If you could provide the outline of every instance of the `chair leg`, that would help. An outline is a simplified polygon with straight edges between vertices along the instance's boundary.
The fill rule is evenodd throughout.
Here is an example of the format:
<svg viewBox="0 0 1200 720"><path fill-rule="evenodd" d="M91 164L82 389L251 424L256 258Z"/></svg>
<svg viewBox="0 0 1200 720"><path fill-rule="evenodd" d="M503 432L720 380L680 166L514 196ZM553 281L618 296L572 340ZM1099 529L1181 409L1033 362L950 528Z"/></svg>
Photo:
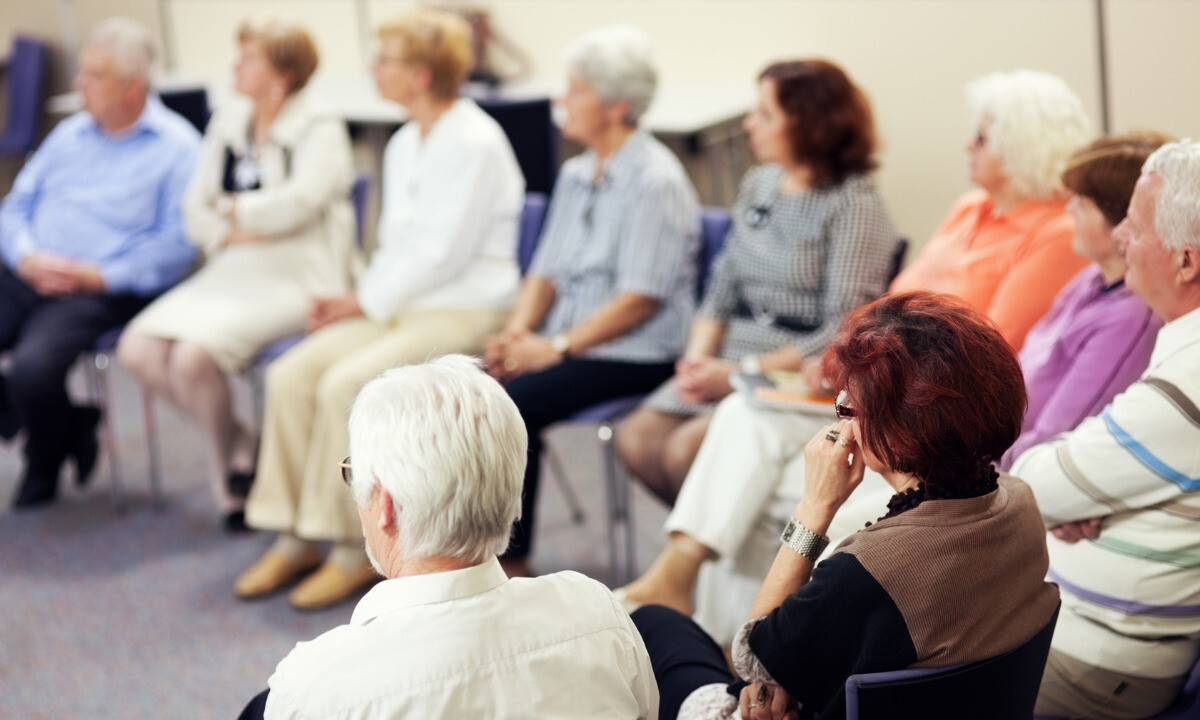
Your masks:
<svg viewBox="0 0 1200 720"><path fill-rule="evenodd" d="M141 392L142 398L144 426L148 456L152 506L156 510L161 511L165 506L165 500L162 492L161 481L161 451L157 429L157 422L154 395L143 388Z"/></svg>
<svg viewBox="0 0 1200 720"><path fill-rule="evenodd" d="M107 353L95 353L91 369L92 388L101 414L100 431L103 443L109 459L112 501L115 511L120 512L126 508L126 502L121 487L122 483L117 446L110 415L111 407L107 373L110 363L110 359Z"/></svg>
<svg viewBox="0 0 1200 720"><path fill-rule="evenodd" d="M603 421L597 431L603 457L606 489L609 507L609 531L610 560L615 587L632 581L636 569L635 548L635 532L633 524L629 482L627 477L620 467L616 455L613 423ZM624 544L623 558L619 547ZM619 537L619 533L623 534L623 542Z"/></svg>
<svg viewBox="0 0 1200 720"><path fill-rule="evenodd" d="M573 523L578 525L583 523L585 516L577 496L569 482L559 456L550 445L544 444L544 455L550 467L551 472L565 499L572 516Z"/></svg>

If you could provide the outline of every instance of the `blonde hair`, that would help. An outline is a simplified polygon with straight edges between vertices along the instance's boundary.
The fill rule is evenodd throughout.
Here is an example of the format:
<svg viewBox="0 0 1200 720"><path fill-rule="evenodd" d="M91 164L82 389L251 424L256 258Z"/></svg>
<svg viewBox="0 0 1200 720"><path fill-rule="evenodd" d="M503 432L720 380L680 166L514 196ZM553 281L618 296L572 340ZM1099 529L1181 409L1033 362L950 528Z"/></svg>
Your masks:
<svg viewBox="0 0 1200 720"><path fill-rule="evenodd" d="M242 43L249 41L257 42L271 65L277 72L289 78L288 94L295 93L306 85L319 63L319 54L311 37L303 26L291 20L267 16L259 16L245 20L238 28L237 40Z"/></svg>
<svg viewBox="0 0 1200 720"><path fill-rule="evenodd" d="M458 15L430 8L416 8L382 24L376 33L381 40L398 39L401 44L401 59L406 63L428 67L431 75L430 93L441 99L455 98L473 65L472 34L469 24Z"/></svg>
<svg viewBox="0 0 1200 720"><path fill-rule="evenodd" d="M1090 122L1078 97L1061 78L1044 72L1024 70L1007 73L992 73L970 83L967 88L967 103L976 128L988 123L988 146L996 153L1015 190L1027 198L1048 198L1062 195L1064 191L1060 178L1070 156L1090 138Z"/></svg>

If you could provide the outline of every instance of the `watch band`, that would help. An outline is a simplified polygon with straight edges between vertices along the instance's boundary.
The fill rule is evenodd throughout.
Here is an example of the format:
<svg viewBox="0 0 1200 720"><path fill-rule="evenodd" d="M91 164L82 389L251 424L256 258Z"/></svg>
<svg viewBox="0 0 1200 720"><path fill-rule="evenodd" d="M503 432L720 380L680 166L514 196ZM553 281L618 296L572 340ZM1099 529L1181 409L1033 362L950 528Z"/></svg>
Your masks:
<svg viewBox="0 0 1200 720"><path fill-rule="evenodd" d="M746 355L740 362L740 370L747 375L763 375L760 358L756 355Z"/></svg>
<svg viewBox="0 0 1200 720"><path fill-rule="evenodd" d="M815 563L829 543L828 539L810 530L801 524L794 518L790 518L780 538L782 543L796 553L811 560Z"/></svg>
<svg viewBox="0 0 1200 720"><path fill-rule="evenodd" d="M551 338L551 345L553 350L561 355L565 359L570 358L570 341L568 337L565 333L560 333Z"/></svg>

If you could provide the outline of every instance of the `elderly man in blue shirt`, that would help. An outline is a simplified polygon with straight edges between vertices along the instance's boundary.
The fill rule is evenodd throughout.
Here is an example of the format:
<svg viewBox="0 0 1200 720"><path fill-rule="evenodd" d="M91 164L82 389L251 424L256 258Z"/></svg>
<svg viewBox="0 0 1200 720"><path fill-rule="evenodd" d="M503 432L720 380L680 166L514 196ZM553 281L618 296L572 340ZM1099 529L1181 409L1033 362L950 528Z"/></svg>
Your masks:
<svg viewBox="0 0 1200 720"><path fill-rule="evenodd" d="M81 53L75 85L82 97L85 110L61 122L24 167L0 209L0 348L11 353L11 367L0 388L0 435L10 439L22 428L26 431L24 477L13 503L16 508L40 507L56 499L60 467L70 458L82 483L96 464L98 410L71 405L63 380L72 363L105 332L126 323L151 298L184 277L195 259L195 250L186 239L180 205L201 139L195 129L149 93L148 73L154 46L145 28L118 17L97 24Z"/></svg>

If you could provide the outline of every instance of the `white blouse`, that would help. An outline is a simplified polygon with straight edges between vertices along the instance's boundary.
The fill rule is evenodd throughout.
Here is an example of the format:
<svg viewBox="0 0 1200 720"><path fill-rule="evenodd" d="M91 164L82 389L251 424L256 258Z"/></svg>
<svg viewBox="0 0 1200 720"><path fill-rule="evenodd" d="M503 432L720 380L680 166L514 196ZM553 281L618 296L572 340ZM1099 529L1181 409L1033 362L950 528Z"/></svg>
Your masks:
<svg viewBox="0 0 1200 720"><path fill-rule="evenodd" d="M378 233L378 246L357 286L358 301L368 318L378 321L388 320L402 310L444 308L510 309L514 304L520 279L516 256L519 222L524 200L524 181L511 146L499 125L470 99L459 99L435 123L424 139L416 122L407 123L389 141L384 156L381 215Z"/></svg>

